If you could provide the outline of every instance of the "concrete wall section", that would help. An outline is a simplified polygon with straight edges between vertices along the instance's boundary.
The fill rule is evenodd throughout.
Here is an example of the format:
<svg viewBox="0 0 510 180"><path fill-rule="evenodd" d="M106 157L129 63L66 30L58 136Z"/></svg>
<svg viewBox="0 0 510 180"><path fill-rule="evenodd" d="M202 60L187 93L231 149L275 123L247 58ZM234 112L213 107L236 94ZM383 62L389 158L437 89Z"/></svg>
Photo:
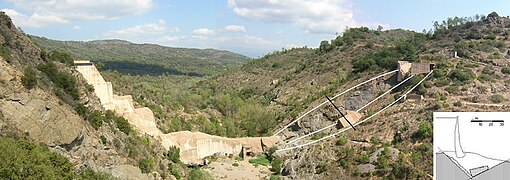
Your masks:
<svg viewBox="0 0 510 180"><path fill-rule="evenodd" d="M361 118L362 116L361 114L353 111L347 111L345 115L346 118L353 124L357 123ZM348 127L351 125L342 117L340 117L340 123L342 127Z"/></svg>
<svg viewBox="0 0 510 180"><path fill-rule="evenodd" d="M163 145L167 149L171 146L175 146L180 148L181 157L181 161L187 164L197 164L202 163L202 159L205 157L215 155L227 155L232 154L236 156L240 154L243 146L251 147L253 153L260 153L264 152L262 142L266 147L270 147L274 145L280 140L278 136L264 137L230 138L215 136L199 132L181 131L162 135Z"/></svg>

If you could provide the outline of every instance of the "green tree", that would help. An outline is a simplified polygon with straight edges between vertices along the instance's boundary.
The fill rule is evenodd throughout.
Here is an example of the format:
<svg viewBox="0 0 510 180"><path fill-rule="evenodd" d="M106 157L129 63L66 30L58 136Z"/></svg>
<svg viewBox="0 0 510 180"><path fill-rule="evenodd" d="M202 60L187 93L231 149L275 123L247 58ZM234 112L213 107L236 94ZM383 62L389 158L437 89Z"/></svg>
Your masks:
<svg viewBox="0 0 510 180"><path fill-rule="evenodd" d="M275 114L270 110L263 108L258 105L248 104L240 108L238 113L240 118L243 119L242 127L246 132L248 136L267 135L273 127L277 124Z"/></svg>
<svg viewBox="0 0 510 180"><path fill-rule="evenodd" d="M505 100L504 96L499 94L494 94L496 95L492 95L490 98L490 100L494 103L500 103L504 101Z"/></svg>
<svg viewBox="0 0 510 180"><path fill-rule="evenodd" d="M421 122L418 128L418 131L415 133L416 137L421 138L419 139L431 138L433 134L432 130L432 126L429 122L425 121L423 122Z"/></svg>
<svg viewBox="0 0 510 180"><path fill-rule="evenodd" d="M333 47L329 42L330 41L325 40L323 42L322 40L319 47L319 51L322 53L325 53L330 51L334 48Z"/></svg>
<svg viewBox="0 0 510 180"><path fill-rule="evenodd" d="M281 157L277 156L275 156L272 161L271 164L271 171L272 171L276 174L280 174L282 167L282 165L283 161Z"/></svg>
<svg viewBox="0 0 510 180"><path fill-rule="evenodd" d="M69 66L75 65L72 57L69 53L61 51L55 50L49 54L49 60L52 61L57 61L65 64Z"/></svg>
<svg viewBox="0 0 510 180"><path fill-rule="evenodd" d="M166 158L171 161L175 163L179 163L180 161L180 149L178 147L174 146L170 146L168 151L165 155Z"/></svg>
<svg viewBox="0 0 510 180"><path fill-rule="evenodd" d="M468 69L463 70L457 69L453 70L452 70L449 77L454 81L463 82L468 82L474 79L476 75L470 70Z"/></svg>
<svg viewBox="0 0 510 180"><path fill-rule="evenodd" d="M377 30L378 31L382 31L383 29L384 28L380 25L378 25Z"/></svg>
<svg viewBox="0 0 510 180"><path fill-rule="evenodd" d="M35 70L31 67L26 67L28 68L25 68L23 77L21 79L22 83L27 89L31 89L35 86L37 85L37 79Z"/></svg>
<svg viewBox="0 0 510 180"><path fill-rule="evenodd" d="M502 73L506 74L510 74L510 67L503 67L501 70Z"/></svg>
<svg viewBox="0 0 510 180"><path fill-rule="evenodd" d="M142 173L149 173L153 170L155 166L154 163L154 159L152 157L148 157L148 158L143 159L139 161L139 168L141 169Z"/></svg>
<svg viewBox="0 0 510 180"><path fill-rule="evenodd" d="M487 18L496 18L500 16L495 12L491 12L493 13L488 14Z"/></svg>

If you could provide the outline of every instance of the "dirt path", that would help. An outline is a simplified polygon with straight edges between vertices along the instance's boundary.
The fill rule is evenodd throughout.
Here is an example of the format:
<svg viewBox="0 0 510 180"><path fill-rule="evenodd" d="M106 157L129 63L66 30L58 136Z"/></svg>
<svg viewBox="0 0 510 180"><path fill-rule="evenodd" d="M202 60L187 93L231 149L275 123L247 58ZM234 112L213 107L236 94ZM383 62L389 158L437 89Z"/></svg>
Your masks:
<svg viewBox="0 0 510 180"><path fill-rule="evenodd" d="M268 179L271 175L270 167L263 166L259 165L256 167L250 163L248 159L243 160L239 161L232 159L224 158L226 159L220 159L212 162L203 169L207 171L212 175L213 175L214 179L222 179L245 180L251 180ZM236 162L238 166L233 165Z"/></svg>

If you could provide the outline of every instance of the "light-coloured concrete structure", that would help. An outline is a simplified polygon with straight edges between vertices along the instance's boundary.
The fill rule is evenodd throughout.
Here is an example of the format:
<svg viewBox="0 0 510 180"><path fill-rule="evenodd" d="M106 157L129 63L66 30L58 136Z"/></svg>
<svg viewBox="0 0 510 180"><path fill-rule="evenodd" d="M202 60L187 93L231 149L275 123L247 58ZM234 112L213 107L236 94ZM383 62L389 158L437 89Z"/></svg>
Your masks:
<svg viewBox="0 0 510 180"><path fill-rule="evenodd" d="M403 80L404 78L405 77L410 73L412 64L407 61L398 61L397 67L399 71L398 70L397 77L397 81L399 82Z"/></svg>
<svg viewBox="0 0 510 180"><path fill-rule="evenodd" d="M357 123L361 118L362 116L361 114L354 111L347 111L347 113L345 115L346 118L353 124ZM339 122L340 120L340 125L343 127L348 127L350 126L348 122L342 117L340 117Z"/></svg>
<svg viewBox="0 0 510 180"><path fill-rule="evenodd" d="M397 67L398 71L397 76L397 81L400 82L407 76L409 75L413 75L424 74L429 73L434 66L434 64L428 63L411 63L407 61L398 61Z"/></svg>
<svg viewBox="0 0 510 180"><path fill-rule="evenodd" d="M162 143L165 148L172 146L181 147L181 161L186 162L202 162L202 158L205 157L210 156L216 153L224 155L232 154L235 156L240 155L243 146L247 146L251 147L251 151L255 153L260 153L265 151L269 147L275 144L280 140L278 136L264 137L256 137L234 138L229 138L211 135L199 132L181 131L162 135Z"/></svg>
<svg viewBox="0 0 510 180"><path fill-rule="evenodd" d="M131 95L123 96L118 96L113 94L112 83L106 82L94 65L89 61L75 61L76 68L86 80L90 84L94 86L95 93L100 100L103 107L108 110L112 110L127 119L130 124L142 134L147 134L161 140L162 145L167 149L172 146L180 148L181 161L186 164L199 164L203 163L203 158L217 154L222 154L226 155L230 154L237 155L241 152L243 146L250 146L253 153L261 153L278 142L280 138L276 136L264 137L229 138L211 135L199 132L184 131L164 134L157 128L153 112L148 107L135 108L133 102Z"/></svg>

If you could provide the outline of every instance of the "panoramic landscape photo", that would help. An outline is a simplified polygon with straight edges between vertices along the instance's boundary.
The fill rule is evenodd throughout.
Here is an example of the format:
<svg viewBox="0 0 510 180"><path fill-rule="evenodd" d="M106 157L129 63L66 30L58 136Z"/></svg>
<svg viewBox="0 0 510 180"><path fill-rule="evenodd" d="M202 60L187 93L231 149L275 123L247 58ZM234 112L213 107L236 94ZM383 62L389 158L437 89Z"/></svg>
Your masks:
<svg viewBox="0 0 510 180"><path fill-rule="evenodd" d="M100 1L96 0L0 0L0 179L317 179L504 179L510 177L509 160L504 152L510 145L503 140L496 142L497 134L505 132L505 112L510 111L510 15L507 2L454 1L420 0L416 1L286 0L223 0L219 1L147 0Z"/></svg>

